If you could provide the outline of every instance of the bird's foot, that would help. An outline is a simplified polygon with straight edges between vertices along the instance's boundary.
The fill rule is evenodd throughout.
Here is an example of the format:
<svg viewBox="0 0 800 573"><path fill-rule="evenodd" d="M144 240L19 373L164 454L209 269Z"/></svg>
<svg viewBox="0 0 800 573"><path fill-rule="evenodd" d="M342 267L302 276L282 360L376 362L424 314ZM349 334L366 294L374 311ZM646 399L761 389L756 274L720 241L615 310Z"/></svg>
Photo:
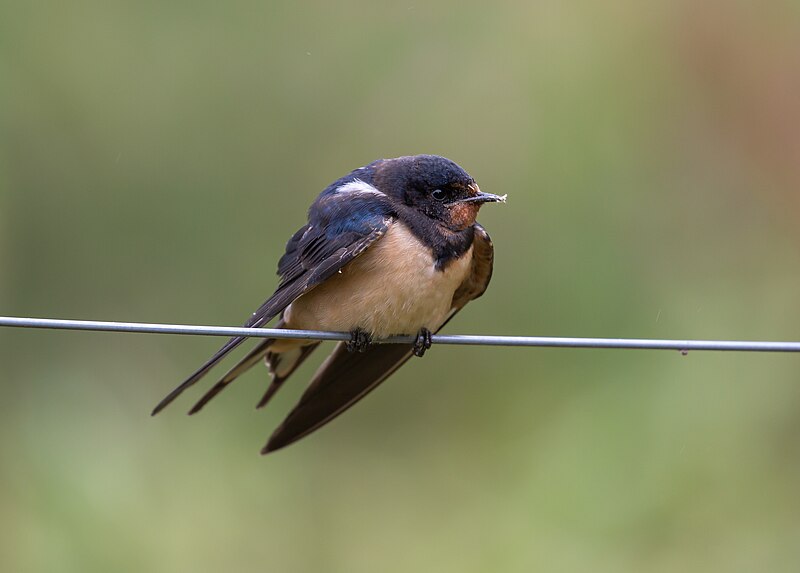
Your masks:
<svg viewBox="0 0 800 573"><path fill-rule="evenodd" d="M421 357L425 354L426 350L430 349L432 345L432 333L426 328L422 328L417 334L413 347L413 352L415 356Z"/></svg>
<svg viewBox="0 0 800 573"><path fill-rule="evenodd" d="M350 341L346 342L346 349L350 352L365 352L370 346L372 342L372 336L367 332L359 328L350 331L351 338Z"/></svg>

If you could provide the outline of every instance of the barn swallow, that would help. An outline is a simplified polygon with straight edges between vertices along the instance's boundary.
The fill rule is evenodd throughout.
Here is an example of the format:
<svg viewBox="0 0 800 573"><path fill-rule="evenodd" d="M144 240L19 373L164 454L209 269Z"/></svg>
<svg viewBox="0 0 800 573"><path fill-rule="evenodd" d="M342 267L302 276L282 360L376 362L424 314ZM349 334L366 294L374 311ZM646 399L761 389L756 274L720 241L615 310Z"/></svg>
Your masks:
<svg viewBox="0 0 800 573"><path fill-rule="evenodd" d="M279 284L273 295L252 314L244 327L262 327L279 314L278 328L350 332L350 341L338 343L319 369L296 405L262 448L262 455L286 446L316 430L360 400L408 360L412 354L422 356L431 345L431 335L447 323L466 303L484 294L490 280L493 266L493 245L487 232L475 221L480 207L486 202L505 202L505 197L482 192L472 177L452 160L431 154L378 160L351 172L325 188L309 208L307 223L292 236L278 265ZM321 343L313 341L290 339L265 339L224 375L188 412L192 415L249 368L264 359L272 380L257 407L264 407L279 388ZM246 338L236 336L227 341L209 360L165 397L152 411L155 415L196 382ZM415 335L414 344L373 344L371 340L393 335Z"/></svg>

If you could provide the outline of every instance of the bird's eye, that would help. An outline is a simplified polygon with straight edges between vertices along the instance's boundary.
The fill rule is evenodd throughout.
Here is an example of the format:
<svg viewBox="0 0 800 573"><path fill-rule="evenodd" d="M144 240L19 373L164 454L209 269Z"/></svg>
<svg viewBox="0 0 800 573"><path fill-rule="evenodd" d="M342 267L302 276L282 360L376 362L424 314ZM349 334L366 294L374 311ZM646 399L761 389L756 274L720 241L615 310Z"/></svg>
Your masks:
<svg viewBox="0 0 800 573"><path fill-rule="evenodd" d="M445 200L447 196L446 192L440 189L435 189L431 194L432 198L438 201L443 201Z"/></svg>

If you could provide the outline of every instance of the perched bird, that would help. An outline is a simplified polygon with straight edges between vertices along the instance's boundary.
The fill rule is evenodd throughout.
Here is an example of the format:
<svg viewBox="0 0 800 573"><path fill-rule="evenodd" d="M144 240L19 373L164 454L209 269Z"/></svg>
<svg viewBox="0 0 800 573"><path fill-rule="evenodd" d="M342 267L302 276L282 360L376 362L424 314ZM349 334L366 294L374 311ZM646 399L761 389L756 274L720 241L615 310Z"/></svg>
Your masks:
<svg viewBox="0 0 800 573"><path fill-rule="evenodd" d="M483 202L505 202L505 197L482 192L472 178L456 163L440 156L420 155L378 160L351 172L325 188L309 208L308 222L292 236L278 265L279 284L273 295L252 314L245 327L261 327L280 314L279 328L351 332L350 342L340 342L318 370L300 400L263 447L262 454L282 448L318 429L361 399L414 355L422 356L431 345L431 333L437 331L469 301L483 295L491 278L494 248L486 231L475 220ZM222 377L188 412L193 415L237 377L263 359L273 379L257 407L263 407L298 366L316 349L320 342L291 339L265 339ZM235 336L155 407L153 416L196 382L246 338ZM416 335L414 345L372 344L372 340L395 335Z"/></svg>

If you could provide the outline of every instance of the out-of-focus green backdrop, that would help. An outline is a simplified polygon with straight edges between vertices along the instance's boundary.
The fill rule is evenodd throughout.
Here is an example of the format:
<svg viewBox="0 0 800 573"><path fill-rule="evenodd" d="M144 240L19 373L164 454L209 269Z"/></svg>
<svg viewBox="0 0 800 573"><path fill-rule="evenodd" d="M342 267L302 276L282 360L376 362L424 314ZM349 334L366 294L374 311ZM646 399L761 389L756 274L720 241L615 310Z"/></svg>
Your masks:
<svg viewBox="0 0 800 573"><path fill-rule="evenodd" d="M800 339L800 14L797 2L474 2L377 3L129 2L7 2L0 6L0 315L236 325L275 288L274 264L317 193L335 178L378 157L434 152L458 161L490 192L509 194L509 204L484 208L480 218L496 244L496 271L489 291L447 327L451 333L680 338ZM255 370L195 418L182 415L204 388L198 388L155 419L149 409L221 343L211 338L0 330L0 568L4 571L400 571L797 571L800 559L800 357L790 355L439 347L409 365L347 415L289 449L262 459L257 451L299 394L312 369L305 368L266 411L254 411L267 372Z"/></svg>

